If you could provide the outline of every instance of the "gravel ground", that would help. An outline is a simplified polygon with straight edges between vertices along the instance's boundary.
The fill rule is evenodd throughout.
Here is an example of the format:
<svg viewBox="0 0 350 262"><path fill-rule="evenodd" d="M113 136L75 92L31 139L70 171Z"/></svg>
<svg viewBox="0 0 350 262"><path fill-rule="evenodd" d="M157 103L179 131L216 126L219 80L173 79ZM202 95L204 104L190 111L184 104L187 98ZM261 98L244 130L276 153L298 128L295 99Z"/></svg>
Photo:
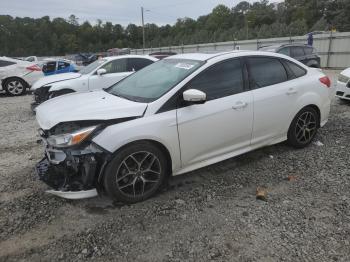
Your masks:
<svg viewBox="0 0 350 262"><path fill-rule="evenodd" d="M74 201L65 200L44 193L46 186L36 179L33 167L42 156L42 147L37 144L36 125L34 117L30 112L29 105L32 99L31 95L16 98L0 95L0 211L0 261L108 261L310 261L350 261L350 152L348 148L350 141L350 104L334 101L329 122L319 133L315 141L321 141L301 150L292 149L284 144L268 147L171 179L169 187L152 199L135 205L121 205L104 198ZM268 192L266 201L256 199L256 187L266 188ZM334 77L335 72L327 72Z"/></svg>

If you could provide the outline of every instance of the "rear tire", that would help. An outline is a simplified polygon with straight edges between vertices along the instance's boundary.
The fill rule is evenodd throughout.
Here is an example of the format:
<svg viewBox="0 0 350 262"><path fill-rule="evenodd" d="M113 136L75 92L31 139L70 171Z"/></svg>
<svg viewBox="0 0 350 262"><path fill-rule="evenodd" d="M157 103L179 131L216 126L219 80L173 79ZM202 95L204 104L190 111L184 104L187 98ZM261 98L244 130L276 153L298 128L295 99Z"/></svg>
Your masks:
<svg viewBox="0 0 350 262"><path fill-rule="evenodd" d="M288 141L287 139L288 144L296 148L303 148L309 145L312 141L317 133L319 126L319 114L314 108L310 107L306 107L299 112L294 118L290 126L288 133Z"/></svg>
<svg viewBox="0 0 350 262"><path fill-rule="evenodd" d="M119 150L106 169L103 184L108 196L118 201L126 203L134 203L143 201L151 197L157 193L167 178L168 166L167 160L163 152L158 147L151 143L147 142L138 142L129 145Z"/></svg>
<svg viewBox="0 0 350 262"><path fill-rule="evenodd" d="M26 93L26 88L27 90L28 85L24 80L19 78L14 77L6 80L4 84L4 89L6 92L8 94L12 96L20 96Z"/></svg>

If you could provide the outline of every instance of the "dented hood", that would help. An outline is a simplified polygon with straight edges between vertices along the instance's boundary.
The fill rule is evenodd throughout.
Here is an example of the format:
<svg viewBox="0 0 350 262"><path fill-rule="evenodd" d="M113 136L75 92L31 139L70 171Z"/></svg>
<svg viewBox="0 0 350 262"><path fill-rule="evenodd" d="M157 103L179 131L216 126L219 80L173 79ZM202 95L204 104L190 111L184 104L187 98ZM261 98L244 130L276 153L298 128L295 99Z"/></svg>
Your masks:
<svg viewBox="0 0 350 262"><path fill-rule="evenodd" d="M104 91L98 91L94 92L69 94L49 100L45 102L36 108L36 118L41 128L45 130L49 130L56 125L63 122L90 120L108 120L121 118L142 116L147 108L147 104L130 101L110 94Z"/></svg>
<svg viewBox="0 0 350 262"><path fill-rule="evenodd" d="M35 82L31 88L31 90L35 90L43 86L57 82L78 78L82 76L80 73L65 73L63 74L59 74L50 76L46 76L41 78L37 81Z"/></svg>

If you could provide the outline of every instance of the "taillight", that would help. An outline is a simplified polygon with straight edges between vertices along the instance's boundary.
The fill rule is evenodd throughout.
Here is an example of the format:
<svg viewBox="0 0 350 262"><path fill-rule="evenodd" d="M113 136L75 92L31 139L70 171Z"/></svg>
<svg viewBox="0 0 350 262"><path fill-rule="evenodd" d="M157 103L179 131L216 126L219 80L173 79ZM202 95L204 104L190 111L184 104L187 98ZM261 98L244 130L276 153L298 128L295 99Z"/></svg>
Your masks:
<svg viewBox="0 0 350 262"><path fill-rule="evenodd" d="M37 65L32 65L28 67L26 67L27 70L32 71L42 71L42 69Z"/></svg>
<svg viewBox="0 0 350 262"><path fill-rule="evenodd" d="M328 76L325 76L319 79L321 83L322 83L328 87L329 89L331 86L331 81Z"/></svg>

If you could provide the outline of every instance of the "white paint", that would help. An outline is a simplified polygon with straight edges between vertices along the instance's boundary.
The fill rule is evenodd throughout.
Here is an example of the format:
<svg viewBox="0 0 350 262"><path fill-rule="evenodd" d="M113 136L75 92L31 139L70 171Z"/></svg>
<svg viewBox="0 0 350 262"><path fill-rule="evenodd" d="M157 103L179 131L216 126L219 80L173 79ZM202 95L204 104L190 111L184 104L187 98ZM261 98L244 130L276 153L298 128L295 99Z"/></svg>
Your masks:
<svg viewBox="0 0 350 262"><path fill-rule="evenodd" d="M37 113L38 121L42 128L46 129L60 122L93 119L108 119L139 115L143 117L109 126L93 138L93 142L110 152L114 152L126 144L140 140L153 140L162 144L169 151L172 162L173 175L182 174L247 152L258 148L278 143L287 139L287 133L292 120L299 111L307 105L317 105L321 112L321 126L327 122L333 90L327 87L318 80L325 75L318 70L314 70L286 56L272 53L252 51L237 51L212 55L206 54L194 54L175 56L166 59L182 58L187 59L206 59L206 63L158 99L148 104L138 103L116 97L110 98L106 93L106 108L101 100L103 91L90 94L69 95L47 102L38 108ZM159 109L175 94L197 75L208 67L225 60L249 55L278 57L290 60L304 68L307 72L305 76L279 84L208 101L203 104L195 104L180 108L158 113Z"/></svg>

